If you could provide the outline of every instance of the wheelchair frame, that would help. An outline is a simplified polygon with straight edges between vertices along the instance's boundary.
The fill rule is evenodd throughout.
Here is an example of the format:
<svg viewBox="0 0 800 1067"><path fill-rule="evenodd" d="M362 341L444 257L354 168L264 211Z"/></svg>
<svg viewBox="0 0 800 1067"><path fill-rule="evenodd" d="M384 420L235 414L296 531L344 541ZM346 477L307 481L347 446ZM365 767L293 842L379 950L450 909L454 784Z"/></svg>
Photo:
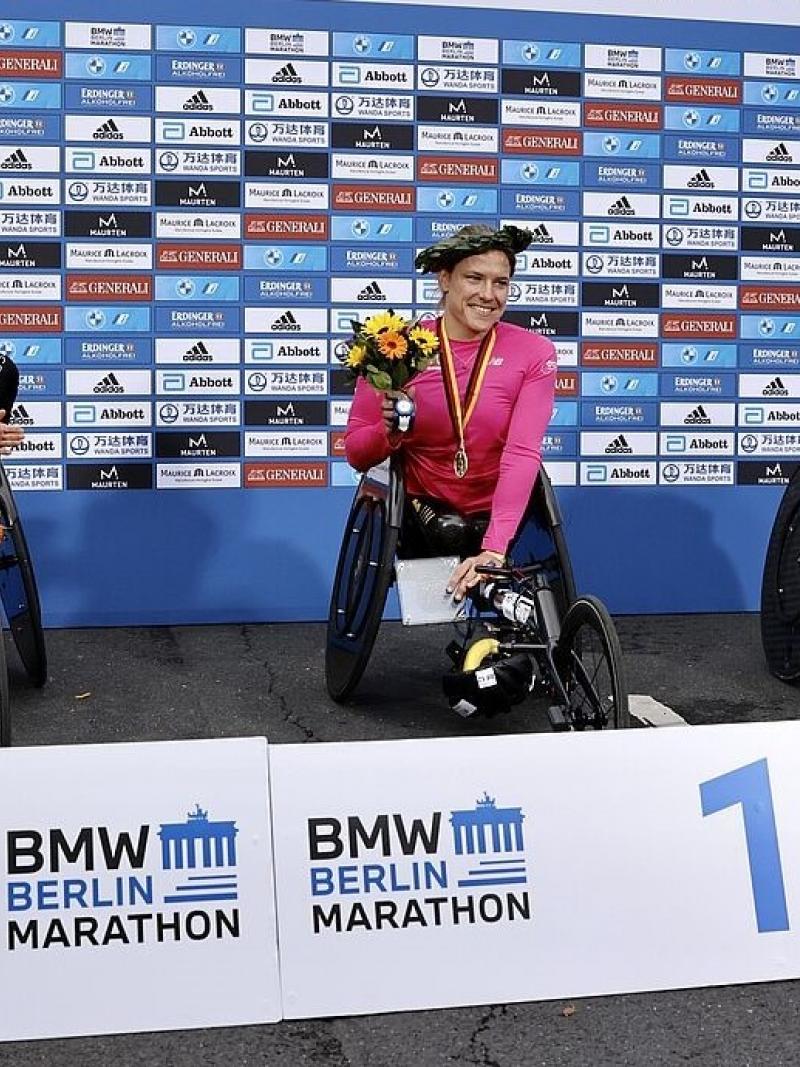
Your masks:
<svg viewBox="0 0 800 1067"><path fill-rule="evenodd" d="M612 726L628 726L628 713L618 637L605 607L594 598L576 599L574 580L556 499L543 467L510 552L513 560L527 554L533 565L485 572L530 596L535 627L512 620L498 625L501 641L492 641L491 659L525 650L533 654L546 685L556 701L549 714L554 729L601 727L609 722L608 712L594 699L591 715L575 707L570 695L594 685L581 662L581 645L592 634L597 638L609 670L613 692ZM361 478L347 522L335 574L329 611L326 652L326 684L333 699L342 703L353 693L366 668L379 629L388 590L391 585L402 524L405 496L399 459L393 456L389 462L371 470ZM544 535L548 542L544 555L534 543Z"/></svg>

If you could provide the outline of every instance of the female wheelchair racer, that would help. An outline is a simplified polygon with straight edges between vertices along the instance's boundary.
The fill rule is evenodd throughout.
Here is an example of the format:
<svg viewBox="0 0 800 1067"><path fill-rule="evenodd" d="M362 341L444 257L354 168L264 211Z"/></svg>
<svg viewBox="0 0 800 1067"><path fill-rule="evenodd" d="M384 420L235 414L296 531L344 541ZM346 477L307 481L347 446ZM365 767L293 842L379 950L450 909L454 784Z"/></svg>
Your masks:
<svg viewBox="0 0 800 1067"><path fill-rule="evenodd" d="M444 681L452 705L464 713L493 710L524 699L534 680L533 660L556 700L550 718L556 728L626 724L627 712L616 634L604 608L596 600L581 600L569 626L567 608L574 599L572 576L549 483L540 471L540 443L551 414L556 360L551 342L501 321L518 253L530 244L530 234L514 227L469 226L417 256L417 267L437 274L442 296L442 314L434 323L439 341L439 364L422 371L403 394L382 394L359 380L346 434L346 453L351 465L365 472L347 528L335 580L329 622L326 677L330 694L340 701L351 693L364 671L378 627L398 545L402 557L456 553L463 558L451 575L448 588L457 602L470 592L474 603L495 613L496 621L483 623L495 635L472 642L473 625L455 655L457 670ZM517 532L532 531L544 532L551 548L520 570ZM594 635L610 693L597 698L598 667L586 668L581 657L589 641L587 629ZM385 481L375 466L392 460ZM571 697L577 686L584 693L578 706Z"/></svg>

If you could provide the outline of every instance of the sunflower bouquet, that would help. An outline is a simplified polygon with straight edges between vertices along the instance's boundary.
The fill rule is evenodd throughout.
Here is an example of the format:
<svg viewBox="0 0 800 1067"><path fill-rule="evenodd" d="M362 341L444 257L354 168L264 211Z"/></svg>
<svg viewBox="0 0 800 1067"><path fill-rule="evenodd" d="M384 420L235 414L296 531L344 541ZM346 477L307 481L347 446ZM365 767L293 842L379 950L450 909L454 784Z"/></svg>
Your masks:
<svg viewBox="0 0 800 1067"><path fill-rule="evenodd" d="M363 377L375 388L382 391L402 390L411 378L435 361L438 351L438 339L436 333L419 325L418 320L408 320L389 310L372 315L363 322L352 320L353 336L343 360L353 378Z"/></svg>

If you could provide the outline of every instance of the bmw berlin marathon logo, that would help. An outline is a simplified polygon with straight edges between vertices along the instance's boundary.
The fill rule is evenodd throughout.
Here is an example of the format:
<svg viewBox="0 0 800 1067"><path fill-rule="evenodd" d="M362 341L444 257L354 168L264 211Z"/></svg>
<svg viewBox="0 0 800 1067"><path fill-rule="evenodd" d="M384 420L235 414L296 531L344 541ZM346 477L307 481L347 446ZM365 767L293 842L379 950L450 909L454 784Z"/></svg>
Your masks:
<svg viewBox="0 0 800 1067"><path fill-rule="evenodd" d="M113 832L106 826L85 826L71 833L61 828L8 830L6 836L6 946L11 951L153 944L172 942L239 939L240 926L236 839L238 832L235 821L212 821L198 803L183 822L141 825L134 831Z"/></svg>
<svg viewBox="0 0 800 1067"><path fill-rule="evenodd" d="M380 814L367 822L355 814L346 818L322 817L308 819L310 906L310 922L315 935L428 927L489 924L532 919L531 896L523 838L524 812L518 807L498 807L495 798L484 793L472 809L451 811L446 834L444 812L434 811L426 818L405 819L401 814Z"/></svg>

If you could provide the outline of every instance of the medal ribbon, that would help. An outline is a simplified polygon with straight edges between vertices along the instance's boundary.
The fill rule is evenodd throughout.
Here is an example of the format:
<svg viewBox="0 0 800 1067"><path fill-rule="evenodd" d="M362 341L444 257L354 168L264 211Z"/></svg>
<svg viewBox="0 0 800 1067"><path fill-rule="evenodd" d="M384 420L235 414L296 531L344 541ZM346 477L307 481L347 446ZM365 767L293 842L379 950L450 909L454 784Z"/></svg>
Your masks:
<svg viewBox="0 0 800 1067"><path fill-rule="evenodd" d="M464 435L466 427L478 401L488 364L495 346L497 330L495 325L482 340L470 374L463 405L460 396L452 351L443 318L438 318L437 323L440 356L443 369L443 380L447 404L453 429L458 442L458 452L466 456L464 445Z"/></svg>

